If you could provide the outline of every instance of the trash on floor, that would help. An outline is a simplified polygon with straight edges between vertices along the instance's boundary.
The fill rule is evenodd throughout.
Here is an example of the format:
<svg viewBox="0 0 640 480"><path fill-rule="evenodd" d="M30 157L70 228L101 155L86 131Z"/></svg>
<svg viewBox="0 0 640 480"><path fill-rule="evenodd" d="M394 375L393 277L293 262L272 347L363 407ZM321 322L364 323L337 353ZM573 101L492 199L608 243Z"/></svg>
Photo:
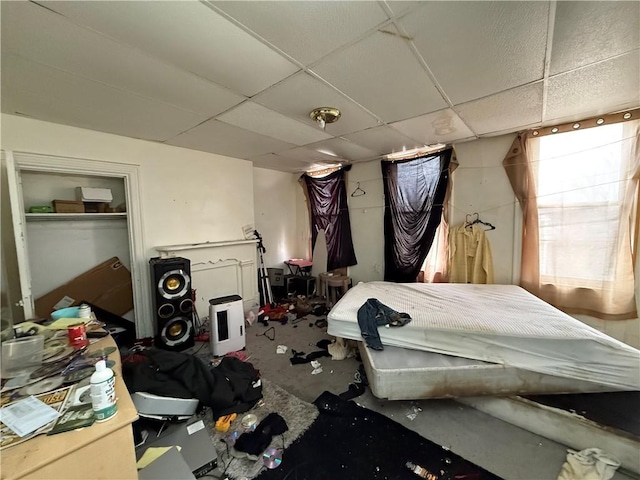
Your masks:
<svg viewBox="0 0 640 480"><path fill-rule="evenodd" d="M608 480L612 478L620 465L619 461L609 454L598 448L590 448L579 451L569 450L565 461L557 478L559 480Z"/></svg>
<svg viewBox="0 0 640 480"><path fill-rule="evenodd" d="M288 348L286 345L278 345L276 349L276 354L284 354L287 352Z"/></svg>

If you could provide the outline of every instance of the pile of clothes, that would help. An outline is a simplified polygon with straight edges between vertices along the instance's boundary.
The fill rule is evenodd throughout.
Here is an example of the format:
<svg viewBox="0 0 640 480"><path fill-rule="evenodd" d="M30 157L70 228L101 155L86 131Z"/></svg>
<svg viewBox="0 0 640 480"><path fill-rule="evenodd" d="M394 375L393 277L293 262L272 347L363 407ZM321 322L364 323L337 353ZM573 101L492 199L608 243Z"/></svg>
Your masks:
<svg viewBox="0 0 640 480"><path fill-rule="evenodd" d="M232 413L248 412L262 397L262 387L259 371L252 364L231 356L225 356L217 366L206 365L200 358L186 353L169 351L153 348L149 348L129 357L124 357L122 368L123 378L130 392L145 392L161 396L180 398L199 399L199 408L206 406L212 409L215 418Z"/></svg>

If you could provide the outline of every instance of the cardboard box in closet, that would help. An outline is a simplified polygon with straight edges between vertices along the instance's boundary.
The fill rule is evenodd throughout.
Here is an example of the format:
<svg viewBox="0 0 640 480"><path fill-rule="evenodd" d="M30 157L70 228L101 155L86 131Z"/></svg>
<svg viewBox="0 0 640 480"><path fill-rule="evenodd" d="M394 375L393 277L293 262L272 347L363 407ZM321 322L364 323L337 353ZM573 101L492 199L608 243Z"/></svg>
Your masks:
<svg viewBox="0 0 640 480"><path fill-rule="evenodd" d="M131 274L117 257L113 257L85 272L59 287L35 300L35 312L38 317L48 318L53 310L74 305L78 305L83 301L88 302L116 315L121 316L133 309L133 300Z"/></svg>
<svg viewBox="0 0 640 480"><path fill-rule="evenodd" d="M86 213L106 213L109 208L110 204L113 200L111 189L105 188L83 187L77 187L76 192L77 200L83 201Z"/></svg>

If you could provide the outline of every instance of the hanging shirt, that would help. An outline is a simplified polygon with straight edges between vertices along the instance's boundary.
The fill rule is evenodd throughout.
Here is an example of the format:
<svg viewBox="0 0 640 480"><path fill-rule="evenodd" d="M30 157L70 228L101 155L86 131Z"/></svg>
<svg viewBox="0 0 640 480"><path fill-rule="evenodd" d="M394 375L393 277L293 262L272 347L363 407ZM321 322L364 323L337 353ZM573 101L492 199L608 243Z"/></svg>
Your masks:
<svg viewBox="0 0 640 480"><path fill-rule="evenodd" d="M464 223L450 229L449 240L450 283L465 283L488 284L493 283L493 261L490 246L484 230L478 225L472 225L468 227Z"/></svg>

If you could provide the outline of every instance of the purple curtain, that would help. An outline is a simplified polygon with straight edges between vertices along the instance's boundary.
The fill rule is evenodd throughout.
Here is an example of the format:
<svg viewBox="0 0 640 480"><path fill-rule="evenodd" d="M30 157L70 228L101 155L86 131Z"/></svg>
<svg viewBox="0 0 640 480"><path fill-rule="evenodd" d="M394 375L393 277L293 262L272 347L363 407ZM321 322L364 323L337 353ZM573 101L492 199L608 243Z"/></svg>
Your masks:
<svg viewBox="0 0 640 480"><path fill-rule="evenodd" d="M315 246L318 232L324 229L326 237L328 255L327 270L356 265L357 263L351 235L350 220L347 201L344 170L341 169L321 178L317 178L306 175L302 177L305 183L310 207L312 238L312 251Z"/></svg>
<svg viewBox="0 0 640 480"><path fill-rule="evenodd" d="M422 265L431 247L441 216L448 180L448 171L452 153L452 148L412 160L393 162L383 161L381 165L384 185L385 201L384 229L385 243L385 281L410 283L415 282Z"/></svg>

